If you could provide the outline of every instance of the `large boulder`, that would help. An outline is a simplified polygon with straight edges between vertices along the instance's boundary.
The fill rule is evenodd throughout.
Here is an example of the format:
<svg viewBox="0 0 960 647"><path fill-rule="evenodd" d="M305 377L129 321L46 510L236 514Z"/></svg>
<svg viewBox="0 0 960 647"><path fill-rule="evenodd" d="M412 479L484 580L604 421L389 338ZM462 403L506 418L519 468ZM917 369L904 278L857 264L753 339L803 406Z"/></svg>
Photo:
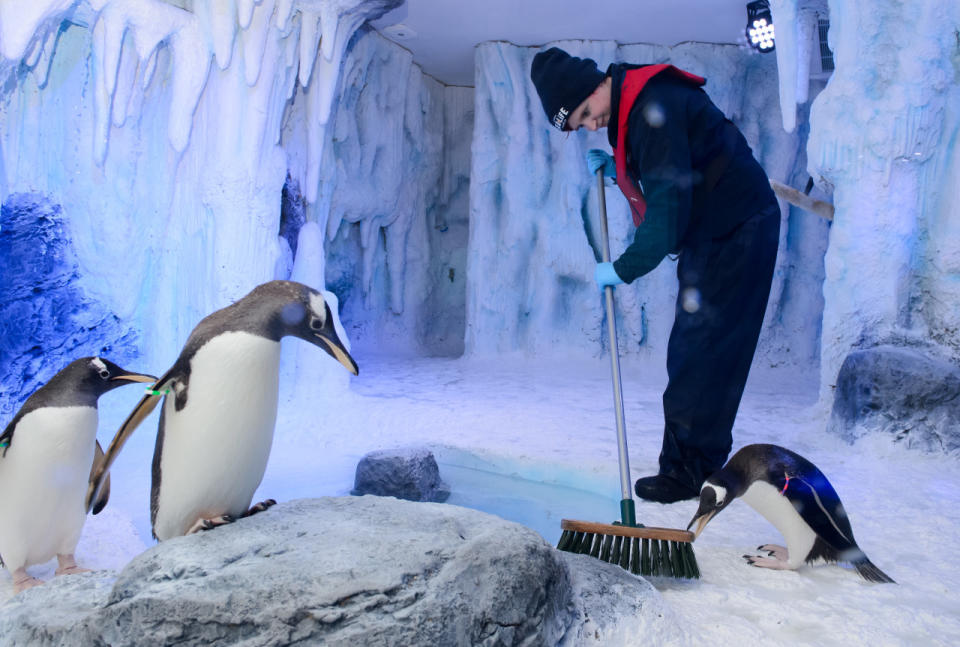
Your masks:
<svg viewBox="0 0 960 647"><path fill-rule="evenodd" d="M391 496L412 501L444 502L450 495L449 487L440 479L439 468L433 453L424 448L403 448L399 449L375 451L367 454L358 462L355 474L355 484L352 493L356 495L371 494L379 496Z"/></svg>
<svg viewBox="0 0 960 647"><path fill-rule="evenodd" d="M643 638L676 639L676 630L657 591L646 581L590 557L560 554L532 530L490 515L452 506L368 496L299 500L275 506L268 511L215 530L162 542L131 561L119 574L107 571L60 578L11 598L0 614L0 635L5 645L273 645L306 644L427 646L484 645L617 645Z"/></svg>
<svg viewBox="0 0 960 647"><path fill-rule="evenodd" d="M929 356L916 349L886 345L851 352L845 359L838 375L834 402L829 429L851 442L866 433L877 431L890 434L909 446L927 450L950 451L960 448L960 369L944 360Z"/></svg>

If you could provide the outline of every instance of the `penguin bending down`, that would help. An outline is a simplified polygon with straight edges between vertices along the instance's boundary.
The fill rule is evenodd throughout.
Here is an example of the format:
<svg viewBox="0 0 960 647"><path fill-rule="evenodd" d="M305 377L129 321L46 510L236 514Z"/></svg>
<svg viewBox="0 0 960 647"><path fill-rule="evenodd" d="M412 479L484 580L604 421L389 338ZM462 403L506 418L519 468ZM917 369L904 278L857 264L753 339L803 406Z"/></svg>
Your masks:
<svg viewBox="0 0 960 647"><path fill-rule="evenodd" d="M76 563L74 553L86 515L84 500L87 483L103 454L96 437L98 422L97 398L114 388L135 382L153 383L156 378L150 375L133 374L102 358L84 357L69 364L29 397L0 436L0 559L13 577L15 592L38 585L40 581L27 574L25 568L58 557L57 575L84 572ZM109 477L104 476L105 484L92 506L95 515L106 505L109 494Z"/></svg>
<svg viewBox="0 0 960 647"><path fill-rule="evenodd" d="M278 406L280 339L289 334L321 347L356 376L359 369L335 331L335 319L321 292L292 281L272 281L259 286L233 304L209 315L195 327L176 361L140 402L115 435L97 472L91 480L86 503L91 507L99 491L101 474L105 473L132 432L163 398L153 461L151 497L151 521L154 538L164 540L217 526L270 507L275 501L269 499L250 508L252 498L263 477L270 452Z"/></svg>
<svg viewBox="0 0 960 647"><path fill-rule="evenodd" d="M709 477L701 488L699 508L688 526L688 530L696 523L695 536L699 535L710 520L739 496L777 528L786 541L787 548L770 544L757 548L768 553L767 557L744 555L745 559L754 566L778 569L795 569L803 564L818 561L850 563L864 579L875 582L895 582L874 565L857 545L845 510L835 490L820 470L808 460L783 447L767 444L753 444L741 448L723 468Z"/></svg>

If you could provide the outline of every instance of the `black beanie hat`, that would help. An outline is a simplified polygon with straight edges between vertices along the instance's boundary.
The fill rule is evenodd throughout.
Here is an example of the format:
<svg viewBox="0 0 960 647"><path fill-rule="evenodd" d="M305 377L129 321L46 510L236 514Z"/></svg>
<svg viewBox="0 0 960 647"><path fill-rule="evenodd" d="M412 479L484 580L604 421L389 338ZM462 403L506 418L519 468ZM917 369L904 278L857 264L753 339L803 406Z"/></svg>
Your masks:
<svg viewBox="0 0 960 647"><path fill-rule="evenodd" d="M603 82L605 75L600 72L594 60L575 57L558 48L554 47L546 51L538 53L533 60L531 68L531 78L536 88L547 116L555 127L564 131L568 117Z"/></svg>

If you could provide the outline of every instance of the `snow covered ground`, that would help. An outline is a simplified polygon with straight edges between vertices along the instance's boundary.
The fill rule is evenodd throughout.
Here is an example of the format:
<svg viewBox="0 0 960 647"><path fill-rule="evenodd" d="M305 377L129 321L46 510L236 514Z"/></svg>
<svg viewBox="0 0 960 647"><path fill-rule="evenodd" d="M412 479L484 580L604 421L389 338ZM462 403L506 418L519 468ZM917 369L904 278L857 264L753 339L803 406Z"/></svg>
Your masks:
<svg viewBox="0 0 960 647"><path fill-rule="evenodd" d="M884 437L867 437L852 447L824 432L826 415L815 406L816 387L792 374L753 372L734 432L734 448L753 442L773 442L787 446L815 462L832 481L845 504L859 545L898 585L871 585L849 569L835 566L808 567L793 573L750 568L740 557L762 543L781 541L777 531L743 502L736 502L711 522L694 546L703 578L698 581L652 580L687 631L685 644L842 645L960 645L960 593L955 585L960 572L954 559L956 537L960 535L960 511L956 506L960 475L956 457L924 455L896 445ZM453 493L450 501L502 507L504 516L526 521L546 535L559 526L559 515L611 522L618 513L618 478L608 359L548 363L511 360L389 359L359 355L360 372L348 396L331 403L321 394L298 408L289 400L282 402L274 450L259 495L281 499L348 494L356 462L367 451L424 443L434 448ZM114 466L112 503L98 516L89 518L78 550L78 561L90 568L118 568L150 544L148 504L150 461L156 426L156 413L137 432ZM655 471L661 436L660 396L664 375L641 375L637 365L623 364L626 413L634 478ZM638 518L651 525L686 527L697 507L693 500L668 506L638 502ZM101 402L101 442L106 442L139 394L132 389L110 393ZM11 595L10 577L0 575L0 599ZM52 577L53 563L30 570L43 579ZM561 485L581 490L574 497Z"/></svg>

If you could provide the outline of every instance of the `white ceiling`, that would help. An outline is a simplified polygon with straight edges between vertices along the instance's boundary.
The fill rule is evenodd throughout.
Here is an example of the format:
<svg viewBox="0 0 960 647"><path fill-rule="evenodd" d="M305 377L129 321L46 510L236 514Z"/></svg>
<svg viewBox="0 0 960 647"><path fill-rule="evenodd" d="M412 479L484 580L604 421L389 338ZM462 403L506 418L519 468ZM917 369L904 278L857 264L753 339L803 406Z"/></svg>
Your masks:
<svg viewBox="0 0 960 647"><path fill-rule="evenodd" d="M671 45L686 41L725 43L743 43L747 0L407 0L405 4L372 23L384 35L409 50L424 71L445 84L474 86L473 48L480 42L498 40L528 46L564 39L612 40L622 43L648 43ZM408 38L398 37L395 32L405 27L415 34Z"/></svg>

